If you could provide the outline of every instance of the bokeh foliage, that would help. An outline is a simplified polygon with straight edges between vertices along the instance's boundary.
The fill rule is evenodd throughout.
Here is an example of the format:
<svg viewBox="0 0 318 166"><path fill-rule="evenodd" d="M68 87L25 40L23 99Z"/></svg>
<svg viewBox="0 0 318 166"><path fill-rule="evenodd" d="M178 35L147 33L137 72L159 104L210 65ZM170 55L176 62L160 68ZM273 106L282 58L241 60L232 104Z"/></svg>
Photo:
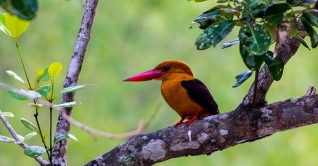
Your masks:
<svg viewBox="0 0 318 166"><path fill-rule="evenodd" d="M201 31L197 27L189 30L188 25L203 11L208 10L207 6L216 5L211 1L200 3L182 1L154 0L149 1L100 1L93 31L80 77L79 84L95 84L77 93L75 99L79 105L74 106L73 117L91 127L109 132L118 133L134 129L140 119L147 120L159 101L163 101L160 92L160 82L155 81L135 84L128 84L121 81L128 76L152 68L161 61L175 58L187 62L192 68L197 77L205 83L218 103L222 113L232 110L239 104L246 93L253 80L248 81L234 90L231 86L238 72L246 69L244 63L237 63L233 66L233 62L241 62L238 50L238 45L222 50L221 46L204 51L197 51L194 42ZM312 125L274 135L268 138L251 143L244 144L205 156L186 157L174 159L156 165L209 165L258 166L277 165L285 166L294 165L318 165L317 156L318 150L316 125ZM73 49L81 18L82 10L80 1L40 1L36 19L32 20L29 29L19 40L26 63L27 70L31 72L39 68L44 68L56 61L62 62L64 68L61 75L65 74ZM310 83L316 84L318 80L315 76L318 70L318 66L314 63L316 52L303 48L297 54L285 67L284 76L280 81L274 83L268 94L267 99L270 103L292 97L302 96ZM95 139L79 129L72 127L72 132L80 142L71 141L68 150L69 165L81 165L120 144L123 140L110 140L101 138ZM11 69L21 76L23 75L16 53L15 47L5 34L0 34L0 81L19 87L20 84L8 77L5 71ZM26 134L25 128L21 126L20 117L32 119L32 108L26 107L25 103L19 102L7 95L5 90L0 89L0 110L14 112L16 117L8 119L19 133ZM4 165L37 165L34 160L24 155L20 147L1 143L0 162ZM174 124L180 118L164 103L162 108L150 126L149 131L160 129ZM61 89L64 77L55 79L57 89ZM229 35L224 41L235 39L238 35ZM4 127L0 124L0 132L8 134ZM41 118L44 122L48 114L44 113ZM233 32L240 31L234 27ZM34 144L41 140L34 140Z"/></svg>

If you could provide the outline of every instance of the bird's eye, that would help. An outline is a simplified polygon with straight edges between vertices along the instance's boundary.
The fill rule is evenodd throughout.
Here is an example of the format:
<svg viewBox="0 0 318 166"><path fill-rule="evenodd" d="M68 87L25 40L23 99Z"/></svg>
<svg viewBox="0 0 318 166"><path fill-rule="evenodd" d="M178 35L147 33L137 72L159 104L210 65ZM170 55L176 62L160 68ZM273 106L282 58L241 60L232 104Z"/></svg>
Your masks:
<svg viewBox="0 0 318 166"><path fill-rule="evenodd" d="M162 69L166 72L170 70L170 67L168 66L166 66Z"/></svg>

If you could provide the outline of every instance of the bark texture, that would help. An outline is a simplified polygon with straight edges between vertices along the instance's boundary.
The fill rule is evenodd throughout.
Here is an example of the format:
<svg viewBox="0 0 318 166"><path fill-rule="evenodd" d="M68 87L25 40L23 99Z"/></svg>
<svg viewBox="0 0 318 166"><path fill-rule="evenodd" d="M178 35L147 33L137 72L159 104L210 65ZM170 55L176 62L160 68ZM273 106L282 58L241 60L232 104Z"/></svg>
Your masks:
<svg viewBox="0 0 318 166"><path fill-rule="evenodd" d="M84 10L84 14L83 15L81 24L78 35L76 41L74 50L71 59L68 71L63 86L64 88L77 85L79 74L80 74L87 46L90 39L91 30L93 25L95 15L98 2L98 0L87 0ZM67 153L68 139L64 139L54 144L52 159L53 165L58 165L62 166L67 165ZM60 112L56 128L55 139L59 136L70 132L70 123L66 120L62 116ZM74 97L75 93L65 93L62 95L62 99L61 103L65 103L74 101ZM66 108L65 111L70 117L73 108Z"/></svg>
<svg viewBox="0 0 318 166"><path fill-rule="evenodd" d="M299 98L291 99L267 105L261 108L240 107L233 111L228 113L210 116L203 119L195 121L189 126L183 124L176 127L172 127L141 135L130 139L124 142L112 150L93 160L86 164L86 166L117 165L132 165L136 166L145 165L150 165L173 158L184 156L192 155L192 156L205 154L208 155L216 151L225 149L242 143L249 142L264 138L277 132L287 130L312 124L318 122L318 95L312 95Z"/></svg>

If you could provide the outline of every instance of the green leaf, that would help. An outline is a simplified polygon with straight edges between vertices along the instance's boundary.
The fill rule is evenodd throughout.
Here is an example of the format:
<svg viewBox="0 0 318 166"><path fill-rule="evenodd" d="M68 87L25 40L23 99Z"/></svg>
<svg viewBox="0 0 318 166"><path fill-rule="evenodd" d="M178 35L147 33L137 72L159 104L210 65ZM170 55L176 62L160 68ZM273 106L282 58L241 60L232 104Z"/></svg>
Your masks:
<svg viewBox="0 0 318 166"><path fill-rule="evenodd" d="M216 45L230 33L233 28L235 24L235 21L226 20L219 22L218 26L212 25L211 25L206 29L204 31L198 38L195 43L197 47L198 50L204 50L210 47L211 45L215 47Z"/></svg>
<svg viewBox="0 0 318 166"><path fill-rule="evenodd" d="M71 134L68 134L69 138L70 138L78 142L80 141L73 135Z"/></svg>
<svg viewBox="0 0 318 166"><path fill-rule="evenodd" d="M33 132L28 134L24 137L24 139L22 140L26 141L37 135L37 133L36 132Z"/></svg>
<svg viewBox="0 0 318 166"><path fill-rule="evenodd" d="M288 32L288 36L291 37L296 37L298 29L297 28L297 22L296 18L292 18L291 20L290 18L290 30Z"/></svg>
<svg viewBox="0 0 318 166"><path fill-rule="evenodd" d="M36 126L27 120L23 118L20 119L23 125L27 128L32 131L34 131L38 133L39 133L39 131Z"/></svg>
<svg viewBox="0 0 318 166"><path fill-rule="evenodd" d="M42 97L47 98L48 94L52 88L52 85L50 84L46 84L48 85L44 85L40 87L36 90L40 95L41 93L41 96L44 96Z"/></svg>
<svg viewBox="0 0 318 166"><path fill-rule="evenodd" d="M300 19L302 22L304 26L304 27L308 34L311 40L311 44L312 48L316 48L318 44L318 37L317 33L311 24L308 22L306 20L302 15L300 18Z"/></svg>
<svg viewBox="0 0 318 166"><path fill-rule="evenodd" d="M268 6L265 12L265 20L272 24L277 25L277 24L281 24L283 22L284 14L287 10L291 9L291 6L289 4L285 3L276 3L278 4L273 4Z"/></svg>
<svg viewBox="0 0 318 166"><path fill-rule="evenodd" d="M27 97L16 93L10 90L6 92L12 97L18 100L28 100L28 98Z"/></svg>
<svg viewBox="0 0 318 166"><path fill-rule="evenodd" d="M37 109L38 109L44 105L42 104L30 103L26 103L29 105Z"/></svg>
<svg viewBox="0 0 318 166"><path fill-rule="evenodd" d="M261 24L252 23L248 24L244 24L240 30L239 32L240 46L240 53L243 60L246 66L251 70L258 70L262 64L264 62L267 51L271 43L271 34L269 30L263 25Z"/></svg>
<svg viewBox="0 0 318 166"><path fill-rule="evenodd" d="M244 24L241 28L239 32L240 45L250 54L255 55L262 55L266 53L271 43L271 39L272 40L270 31L264 25L255 23L250 23L248 24Z"/></svg>
<svg viewBox="0 0 318 166"><path fill-rule="evenodd" d="M25 81L14 72L13 71L7 70L6 73L10 76L21 82L25 84Z"/></svg>
<svg viewBox="0 0 318 166"><path fill-rule="evenodd" d="M14 91L16 90L9 90L8 93L10 96L18 100L22 100L33 99L31 100L38 98L42 96L37 92L35 91L26 91L22 89L17 92Z"/></svg>
<svg viewBox="0 0 318 166"><path fill-rule="evenodd" d="M0 141L8 143L14 143L17 141L14 139L6 136L0 135Z"/></svg>
<svg viewBox="0 0 318 166"><path fill-rule="evenodd" d="M311 50L310 46L308 44L302 37L298 36L295 37L295 38L300 41L302 45L310 50Z"/></svg>
<svg viewBox="0 0 318 166"><path fill-rule="evenodd" d="M25 20L23 20L14 15L8 14L6 14L5 17L6 26L9 31L11 37L16 39L17 38L26 31L28 27L30 22Z"/></svg>
<svg viewBox="0 0 318 166"><path fill-rule="evenodd" d="M0 12L0 23L1 25L5 25L5 13ZM0 0L0 4L1 2L1 0Z"/></svg>
<svg viewBox="0 0 318 166"><path fill-rule="evenodd" d="M254 9L261 5L268 5L268 1L266 0L255 0L257 1L252 1L245 3L247 2L244 2L242 3L244 7L250 10L250 9Z"/></svg>
<svg viewBox="0 0 318 166"><path fill-rule="evenodd" d="M272 39L276 39L277 37L277 25L276 25L271 24L267 22L262 25L266 26L266 28L270 31Z"/></svg>
<svg viewBox="0 0 318 166"><path fill-rule="evenodd" d="M7 117L14 117L14 114L11 112L4 112L0 111L0 115Z"/></svg>
<svg viewBox="0 0 318 166"><path fill-rule="evenodd" d="M234 15L239 16L240 14L240 12L233 8L229 6L221 5L217 5L211 9L207 11L206 11L200 15L191 23L190 28L196 23L198 23L200 24L199 28L204 29L205 29L208 27L213 24L218 24L220 21L225 20L232 20L232 19Z"/></svg>
<svg viewBox="0 0 318 166"><path fill-rule="evenodd" d="M199 28L204 29L205 29L211 25L211 24L215 24L216 23L222 19L222 16L221 16L219 11L218 8L215 7L211 9L207 11L206 11L200 15L191 23L190 28L192 28L192 27L195 23L199 23L200 24Z"/></svg>
<svg viewBox="0 0 318 166"><path fill-rule="evenodd" d="M5 17L6 13L1 13L0 11L0 30L4 32L6 34L10 36L12 36L8 29L6 24Z"/></svg>
<svg viewBox="0 0 318 166"><path fill-rule="evenodd" d="M44 82L50 80L51 77L48 72L48 68L45 69L37 70L36 71L37 82L41 83L39 82Z"/></svg>
<svg viewBox="0 0 318 166"><path fill-rule="evenodd" d="M220 7L219 6L220 10L220 15L221 13L222 17L228 20L232 20L233 18L233 16L235 16L239 17L241 13L240 11L235 8L233 8L230 6L224 6L223 8L223 5L219 5Z"/></svg>
<svg viewBox="0 0 318 166"><path fill-rule="evenodd" d="M247 22L251 22L251 21L256 19L257 18L263 18L266 10L268 6L267 2L266 1L258 0L253 0L255 1L251 1L248 3L243 3L246 4L242 12L242 20Z"/></svg>
<svg viewBox="0 0 318 166"><path fill-rule="evenodd" d="M62 108L72 107L76 105L76 102L69 102L67 103L60 104L58 105L54 105L54 106Z"/></svg>
<svg viewBox="0 0 318 166"><path fill-rule="evenodd" d="M61 73L62 69L62 64L59 62L54 62L49 66L48 71L48 72L51 77L51 79L53 79L58 75Z"/></svg>
<svg viewBox="0 0 318 166"><path fill-rule="evenodd" d="M78 142L80 142L78 140L74 135L66 133L66 134L61 135L56 138L55 143L56 143L62 140L71 138L72 139Z"/></svg>
<svg viewBox="0 0 318 166"><path fill-rule="evenodd" d="M236 81L232 86L234 88L239 86L244 82L252 75L253 71L249 70L242 72L235 77Z"/></svg>
<svg viewBox="0 0 318 166"><path fill-rule="evenodd" d="M43 132L42 131L42 136L44 140L47 138L48 134L49 133Z"/></svg>
<svg viewBox="0 0 318 166"><path fill-rule="evenodd" d="M318 18L309 12L304 12L302 15L305 19L307 22L316 27L318 27Z"/></svg>
<svg viewBox="0 0 318 166"><path fill-rule="evenodd" d="M265 60L266 52L265 54L261 54L261 55L249 53L247 50L247 47L246 47L240 43L240 53L243 60L245 64L249 69L254 71L259 69L264 61Z"/></svg>
<svg viewBox="0 0 318 166"><path fill-rule="evenodd" d="M61 95L63 93L74 92L82 89L87 86L85 85L75 85L77 86L73 86L61 89L60 91Z"/></svg>
<svg viewBox="0 0 318 166"><path fill-rule="evenodd" d="M273 56L271 52L266 56L265 63L267 66L272 76L275 81L279 81L281 78L283 74L284 64L284 62L280 55L278 55L274 58L271 56Z"/></svg>
<svg viewBox="0 0 318 166"><path fill-rule="evenodd" d="M13 13L15 14L22 19L29 20L33 19L35 16L38 9L38 7L37 0L15 0L11 1L13 8Z"/></svg>
<svg viewBox="0 0 318 166"><path fill-rule="evenodd" d="M36 157L37 157L41 155L46 152L45 148L37 146L29 146L24 149L24 154L28 156L33 158Z"/></svg>

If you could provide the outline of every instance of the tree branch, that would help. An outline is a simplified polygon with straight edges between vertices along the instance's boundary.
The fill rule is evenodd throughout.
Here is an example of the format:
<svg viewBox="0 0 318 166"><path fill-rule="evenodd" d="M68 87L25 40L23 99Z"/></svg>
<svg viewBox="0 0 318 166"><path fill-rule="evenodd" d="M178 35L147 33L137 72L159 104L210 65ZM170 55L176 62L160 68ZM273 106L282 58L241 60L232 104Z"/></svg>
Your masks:
<svg viewBox="0 0 318 166"><path fill-rule="evenodd" d="M298 50L300 45L300 41L295 38L292 38L288 37L285 31L281 30L281 26L286 26L288 30L288 26L286 23L282 25L279 25L277 33L277 39L278 43L276 44L274 52L274 56L278 55L281 56L285 64L289 61L291 57L295 55L295 54ZM266 65L264 65L260 71L257 83L256 105L263 105L267 103L266 100L266 95L270 87L274 80L273 79ZM242 105L251 105L253 97L254 91L254 82L247 94L244 98L242 102ZM304 29L303 25L302 24L300 20L297 24L297 27L299 31L303 31ZM318 2L317 0L314 8L318 10ZM311 13L318 17L318 12L316 12Z"/></svg>
<svg viewBox="0 0 318 166"><path fill-rule="evenodd" d="M255 91L253 83L239 107L233 111L225 114L216 115L207 117L202 120L198 120L194 122L189 126L183 125L176 127L171 127L135 137L124 142L112 150L87 163L86 166L107 165L150 165L173 158L191 155L195 155L210 154L216 151L225 149L242 143L249 142L264 138L278 132L316 123L318 123L318 95L311 95L315 93L315 88L311 85L304 97L296 99L290 99L267 105L266 95L271 85L274 81L266 65L264 65L259 74L257 82L255 107L251 107L254 91ZM278 31L278 37L282 37L279 44L276 48L275 55L281 56L286 65L289 60L298 50L300 43L297 39L286 37L286 33L280 35ZM299 29L304 28L300 24ZM317 2L315 7L318 7Z"/></svg>
<svg viewBox="0 0 318 166"><path fill-rule="evenodd" d="M256 104L257 105L263 105L267 103L266 100L266 95L268 91L274 80L273 79L268 69L267 65L264 65L261 69L259 73L259 75L257 83ZM285 64L288 62L297 51L300 45L300 42L296 39L287 37L278 49L278 55L281 56ZM254 83L253 83L249 90L247 94L244 98L242 102L242 105L251 105L253 99L254 89Z"/></svg>
<svg viewBox="0 0 318 166"><path fill-rule="evenodd" d="M113 134L101 131L91 128L80 122L72 118L71 116L67 115L66 109L55 105L54 104L40 98L36 95L33 93L28 92L14 88L6 84L0 82L0 87L11 91L15 93L25 97L31 100L36 101L37 104L41 104L49 107L55 109L53 110L59 111L60 115L65 119L71 124L88 133L95 137L99 136L104 137L109 139L113 139L126 138L138 135L145 131L156 115L159 110L161 106L161 103L158 104L152 115L149 119L145 125L144 126L142 121L140 121L137 127L137 129L127 132L118 134ZM9 124L4 126L11 126L4 116L3 115L4 119L3 122ZM10 130L14 131L13 128L11 129L7 127L11 134L13 135L11 131Z"/></svg>
<svg viewBox="0 0 318 166"><path fill-rule="evenodd" d="M109 152L87 163L86 166L107 165L150 165L170 159L183 156L209 154L213 152L225 149L242 143L249 142L264 138L278 132L316 123L318 123L318 95L312 95L303 97L296 99L290 99L268 105L259 109L253 109L250 107L241 107L231 112L207 117L202 120L195 121L189 126L183 124L177 127L171 127L132 138L124 142Z"/></svg>
<svg viewBox="0 0 318 166"><path fill-rule="evenodd" d="M72 86L77 85L78 78L80 73L86 50L90 37L92 27L96 11L98 0L87 0L85 7L83 16L81 24L78 35L76 41L75 46L69 67L64 83L64 88ZM68 139L63 139L55 144L53 151L52 159L54 165L67 165L67 154L66 156L67 151ZM70 123L66 120L62 116L60 112L58 119L55 136L55 140L59 136L70 132ZM61 103L64 103L74 101L74 97L75 93L64 93L62 97ZM72 108L67 108L66 111L67 115L71 116Z"/></svg>

